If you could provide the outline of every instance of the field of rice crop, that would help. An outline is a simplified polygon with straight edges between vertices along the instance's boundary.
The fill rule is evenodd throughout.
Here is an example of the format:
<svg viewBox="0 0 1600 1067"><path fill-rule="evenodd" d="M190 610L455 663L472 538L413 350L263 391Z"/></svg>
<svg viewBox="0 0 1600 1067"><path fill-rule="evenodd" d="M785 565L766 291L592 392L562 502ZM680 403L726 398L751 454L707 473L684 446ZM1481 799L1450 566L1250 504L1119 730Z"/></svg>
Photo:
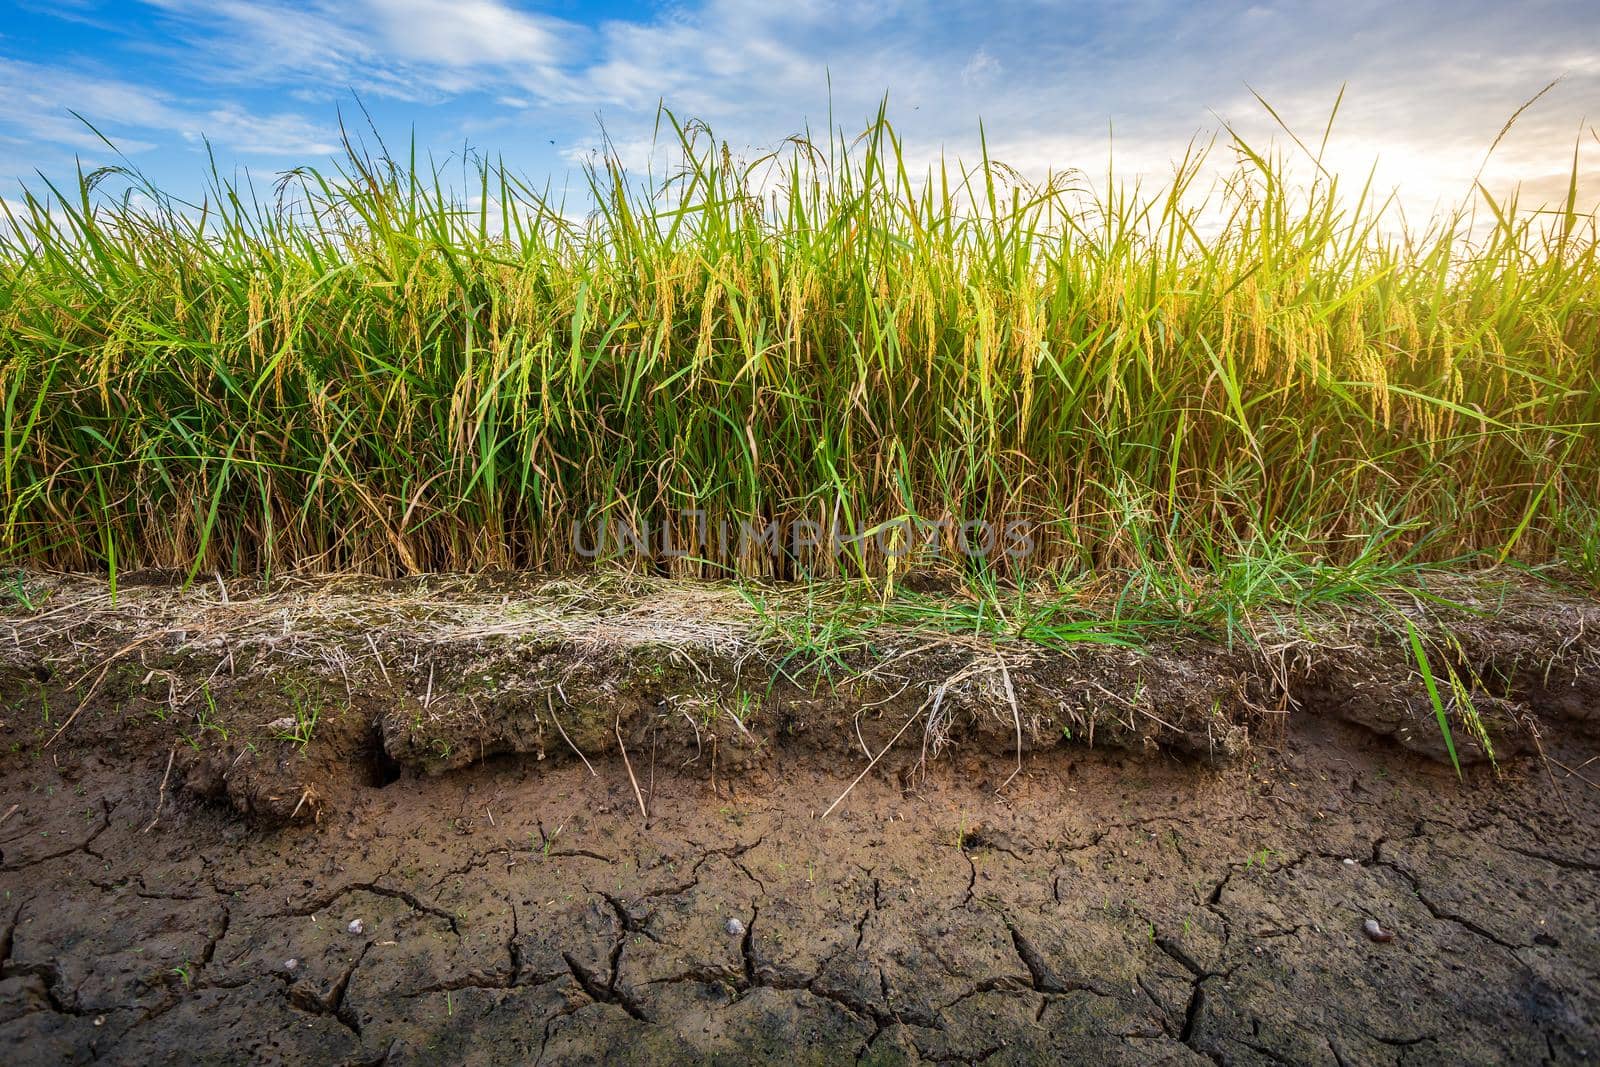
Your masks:
<svg viewBox="0 0 1600 1067"><path fill-rule="evenodd" d="M1534 210L1479 189L1470 211L1404 230L1381 189L1343 186L1314 165L1315 146L1259 151L1235 140L1189 150L1165 187L1127 185L1067 168L1032 184L997 159L915 166L883 114L858 137L790 141L760 158L739 159L707 129L662 115L672 165L654 176L627 174L616 154L595 157L583 195L548 194L491 161L452 171L352 139L342 160L285 174L268 189L213 174L203 201L169 198L128 170L86 173L9 202L0 253L0 555L21 566L118 572L155 567L209 575L358 570L382 575L508 567L554 572L606 560L667 575L888 580L929 568L994 582L1113 583L1178 602L1216 584L1243 583L1241 596L1394 581L1414 567L1512 562L1592 584L1600 579L1600 274L1595 218L1577 211L1577 157L1568 202ZM970 552L963 535L985 523L1018 539Z"/></svg>

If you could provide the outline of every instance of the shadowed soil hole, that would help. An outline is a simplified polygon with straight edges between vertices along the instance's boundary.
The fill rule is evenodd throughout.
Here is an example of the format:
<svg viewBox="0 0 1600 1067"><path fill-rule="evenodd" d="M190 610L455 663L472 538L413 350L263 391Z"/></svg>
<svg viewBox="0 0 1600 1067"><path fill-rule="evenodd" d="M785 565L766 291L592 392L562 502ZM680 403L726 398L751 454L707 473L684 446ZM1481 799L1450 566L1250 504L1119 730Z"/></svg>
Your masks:
<svg viewBox="0 0 1600 1067"><path fill-rule="evenodd" d="M384 749L381 731L375 729L372 734L368 754L368 785L375 788L385 788L399 781L402 776L403 766Z"/></svg>

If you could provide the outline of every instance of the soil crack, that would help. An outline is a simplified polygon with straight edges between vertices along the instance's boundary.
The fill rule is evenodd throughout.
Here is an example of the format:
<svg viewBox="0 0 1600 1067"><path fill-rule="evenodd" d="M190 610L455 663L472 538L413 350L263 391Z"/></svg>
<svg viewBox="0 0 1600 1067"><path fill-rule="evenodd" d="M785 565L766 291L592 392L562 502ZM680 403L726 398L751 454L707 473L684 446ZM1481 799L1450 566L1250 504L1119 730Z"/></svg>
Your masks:
<svg viewBox="0 0 1600 1067"><path fill-rule="evenodd" d="M1420 878L1399 864L1378 855L1380 842L1374 844L1373 859L1369 862L1398 874L1411 888L1415 897L1436 920L1449 922L1508 951L1521 962L1520 957L1516 956L1517 950L1530 947L1530 945L1508 942L1473 920L1448 910L1432 901L1423 890Z"/></svg>
<svg viewBox="0 0 1600 1067"><path fill-rule="evenodd" d="M652 1021L631 995L617 986L615 970L616 956L612 961L613 973L603 982L570 953L562 953L563 957L573 977L588 996L596 1002L616 1005L636 1020L647 1022Z"/></svg>
<svg viewBox="0 0 1600 1067"><path fill-rule="evenodd" d="M459 935L459 926L456 917L450 913L421 899L407 890L386 886L376 881L346 884L306 905L271 914L273 918L296 917L307 917L327 909L343 897L354 892L366 892L375 895L400 900L414 911L432 916L447 923L452 932Z"/></svg>
<svg viewBox="0 0 1600 1067"><path fill-rule="evenodd" d="M101 797L100 801L102 809L98 825L80 842L69 847L18 862L0 865L0 872L19 871L80 852L85 852L98 859L104 859L90 847L94 841L109 828L113 806L107 798Z"/></svg>
<svg viewBox="0 0 1600 1067"><path fill-rule="evenodd" d="M360 1021L353 1011L348 1010L345 1000L350 981L373 945L373 941L367 941L354 959L334 980L326 989L319 992L306 984L299 983L289 986L288 997L290 1004L301 1010L334 1018L357 1038L361 1036Z"/></svg>

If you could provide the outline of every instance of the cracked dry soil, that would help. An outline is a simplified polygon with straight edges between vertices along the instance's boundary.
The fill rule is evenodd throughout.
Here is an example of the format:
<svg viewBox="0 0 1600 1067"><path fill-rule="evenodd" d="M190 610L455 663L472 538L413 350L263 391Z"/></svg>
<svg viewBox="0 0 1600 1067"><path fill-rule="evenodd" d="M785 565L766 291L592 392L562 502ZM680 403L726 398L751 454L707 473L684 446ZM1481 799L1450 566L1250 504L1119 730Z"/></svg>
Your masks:
<svg viewBox="0 0 1600 1067"><path fill-rule="evenodd" d="M314 827L253 828L223 806L173 796L149 832L164 762L115 759L89 749L0 758L0 1056L8 1063L316 1062L320 1063L995 1062L1059 1061L1240 1063L1591 1062L1600 1048L1600 789L1529 759L1466 780L1346 725L1306 716L1278 749L1220 770L1174 760L1062 749L1036 753L1000 795L1008 761L959 755L909 791L894 775L868 776L828 820L814 818L853 777L836 763L795 753L760 787L640 768L652 814L645 825L620 760L559 764L511 755L437 778L413 777L365 789ZM1595 755L1592 741L1549 739L1550 754L1575 770ZM1362 932L1369 917L1396 936L1379 944Z"/></svg>

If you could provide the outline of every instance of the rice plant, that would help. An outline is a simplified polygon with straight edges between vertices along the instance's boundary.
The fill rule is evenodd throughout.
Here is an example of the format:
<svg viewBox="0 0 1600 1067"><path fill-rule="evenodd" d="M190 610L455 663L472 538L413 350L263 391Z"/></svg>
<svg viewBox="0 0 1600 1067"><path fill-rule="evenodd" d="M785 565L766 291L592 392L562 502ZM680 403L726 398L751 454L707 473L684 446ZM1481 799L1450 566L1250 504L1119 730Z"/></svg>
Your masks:
<svg viewBox="0 0 1600 1067"><path fill-rule="evenodd" d="M620 555L629 565L681 576L878 579L941 565L992 580L1120 574L1166 583L1179 600L1194 583L1221 580L1244 602L1305 563L1368 574L1376 564L1485 558L1535 564L1592 559L1592 508L1600 492L1600 278L1594 217L1577 212L1577 158L1566 204L1541 212L1479 194L1492 228L1474 231L1469 209L1404 233L1374 188L1347 189L1323 172L1296 183L1292 155L1231 140L1187 152L1166 188L1091 184L1070 169L1033 184L993 159L915 167L883 112L857 137L795 138L757 159L739 160L704 127L662 113L665 177L629 174L613 152L589 166L586 216L492 160L468 165L466 184L432 164L349 141L342 159L284 174L269 195L214 170L199 203L168 197L127 167L81 174L7 202L0 260L0 557L12 564L110 571L159 566L195 573L357 570L380 574L513 567L550 571L592 565L575 530L667 531ZM967 523L1029 523L1030 552L973 558L955 543ZM843 531L845 545L696 537L729 524ZM907 559L882 531L899 521L941 531ZM1218 152L1238 161L1215 187L1198 178Z"/></svg>
<svg viewBox="0 0 1600 1067"><path fill-rule="evenodd" d="M1421 635L1409 618L1405 623L1413 656L1424 685L1445 745L1448 757L1458 777L1462 776L1461 768L1455 747L1448 711L1441 697ZM1452 669L1451 678L1453 694L1460 694L1462 689ZM1478 732L1482 734L1481 724Z"/></svg>

